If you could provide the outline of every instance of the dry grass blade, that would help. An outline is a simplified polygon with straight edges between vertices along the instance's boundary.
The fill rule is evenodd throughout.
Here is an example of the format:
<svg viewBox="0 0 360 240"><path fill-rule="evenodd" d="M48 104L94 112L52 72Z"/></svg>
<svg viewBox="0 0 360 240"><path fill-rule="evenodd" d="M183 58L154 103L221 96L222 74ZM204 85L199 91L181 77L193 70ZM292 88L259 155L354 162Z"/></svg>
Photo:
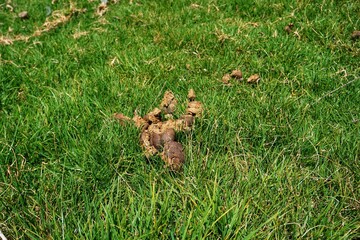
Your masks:
<svg viewBox="0 0 360 240"><path fill-rule="evenodd" d="M80 9L76 8L73 4L71 4L69 13L63 13L66 11L62 10L54 11L50 17L46 18L46 19L42 26L40 27L36 30L30 35L17 35L13 37L5 36L0 36L0 44L5 45L10 45L17 41L28 41L30 38L35 37L41 36L43 33L48 32L69 21L74 15L78 13L82 13L86 12L86 9Z"/></svg>

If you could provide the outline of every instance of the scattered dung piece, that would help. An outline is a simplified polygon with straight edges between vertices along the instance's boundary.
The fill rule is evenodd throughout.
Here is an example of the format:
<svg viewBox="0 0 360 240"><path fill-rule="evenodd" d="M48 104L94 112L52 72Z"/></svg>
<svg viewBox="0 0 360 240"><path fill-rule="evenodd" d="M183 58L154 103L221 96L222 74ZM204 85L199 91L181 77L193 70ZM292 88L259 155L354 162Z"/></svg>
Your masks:
<svg viewBox="0 0 360 240"><path fill-rule="evenodd" d="M202 111L202 106L201 102L197 101L193 101L188 103L187 113L192 115L195 116L201 115Z"/></svg>
<svg viewBox="0 0 360 240"><path fill-rule="evenodd" d="M288 25L284 27L284 29L288 34L292 32L292 27L293 29L294 25L293 23L289 23Z"/></svg>
<svg viewBox="0 0 360 240"><path fill-rule="evenodd" d="M187 95L189 101L194 101L196 97L195 91L192 89L190 89L188 93L188 97Z"/></svg>
<svg viewBox="0 0 360 240"><path fill-rule="evenodd" d="M231 77L237 79L238 80L242 80L243 79L242 72L239 70L233 70L231 74L230 75Z"/></svg>
<svg viewBox="0 0 360 240"><path fill-rule="evenodd" d="M170 141L166 143L165 142L163 154L162 152L161 157L165 163L167 167L168 167L173 171L180 171L185 161L185 157L182 145L178 142L174 141Z"/></svg>
<svg viewBox="0 0 360 240"><path fill-rule="evenodd" d="M161 121L161 110L157 108L156 108L144 116L144 120L146 120L148 122L152 123L156 123Z"/></svg>
<svg viewBox="0 0 360 240"><path fill-rule="evenodd" d="M355 40L360 39L360 31L354 31L351 36L352 39Z"/></svg>
<svg viewBox="0 0 360 240"><path fill-rule="evenodd" d="M255 83L259 83L260 79L261 79L259 75L257 74L253 74L255 75L250 76L247 81L247 83L251 83L251 84Z"/></svg>
<svg viewBox="0 0 360 240"><path fill-rule="evenodd" d="M184 120L185 127L187 128L191 128L194 122L194 116L190 114L184 114L186 115L182 115L181 118L182 119Z"/></svg>
<svg viewBox="0 0 360 240"><path fill-rule="evenodd" d="M230 80L231 78L230 74L226 74L222 77L222 81L225 85L229 85L230 84Z"/></svg>
<svg viewBox="0 0 360 240"><path fill-rule="evenodd" d="M27 11L23 11L19 13L18 16L21 20L25 20L29 19L29 15Z"/></svg>
<svg viewBox="0 0 360 240"><path fill-rule="evenodd" d="M174 113L175 109L176 109L177 101L174 95L171 91L166 91L164 95L163 99L160 105L160 107L165 114L170 114Z"/></svg>
<svg viewBox="0 0 360 240"><path fill-rule="evenodd" d="M131 118L128 117L121 113L115 113L114 116L114 118L118 120L121 125L125 125L125 123L129 123L127 122L131 121Z"/></svg>
<svg viewBox="0 0 360 240"><path fill-rule="evenodd" d="M135 124L136 127L140 128L144 128L145 125L146 127L146 129L149 125L149 123L144 119L140 116L135 113L134 117L132 119Z"/></svg>

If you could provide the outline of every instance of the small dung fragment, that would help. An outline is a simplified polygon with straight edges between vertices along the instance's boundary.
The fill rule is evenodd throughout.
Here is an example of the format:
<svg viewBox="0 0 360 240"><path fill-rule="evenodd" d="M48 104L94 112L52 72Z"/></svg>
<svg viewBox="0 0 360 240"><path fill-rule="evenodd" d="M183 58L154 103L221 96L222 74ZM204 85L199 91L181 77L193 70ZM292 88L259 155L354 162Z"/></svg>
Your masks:
<svg viewBox="0 0 360 240"><path fill-rule="evenodd" d="M292 32L292 27L293 29L294 25L293 23L289 23L288 25L284 27L284 29L288 34Z"/></svg>
<svg viewBox="0 0 360 240"><path fill-rule="evenodd" d="M230 75L231 77L236 79L240 81L241 80L243 79L242 72L239 70L233 70L231 74Z"/></svg>
<svg viewBox="0 0 360 240"><path fill-rule="evenodd" d="M132 119L128 117L121 113L116 113L113 115L115 119L117 119L121 125L125 125L125 123L127 123Z"/></svg>
<svg viewBox="0 0 360 240"><path fill-rule="evenodd" d="M27 11L23 11L19 13L18 16L21 20L25 20L29 19L29 15Z"/></svg>
<svg viewBox="0 0 360 240"><path fill-rule="evenodd" d="M167 167L168 167L173 171L180 171L185 161L185 157L182 145L178 142L172 141L170 141L164 144L164 150L161 156Z"/></svg>
<svg viewBox="0 0 360 240"><path fill-rule="evenodd" d="M192 89L190 89L188 93L188 96L187 96L189 100L190 101L194 101L196 97L195 91Z"/></svg>
<svg viewBox="0 0 360 240"><path fill-rule="evenodd" d="M166 114L170 114L174 113L174 112L176 108L177 101L174 95L171 91L166 91L164 95L163 99L160 105L160 107Z"/></svg>
<svg viewBox="0 0 360 240"><path fill-rule="evenodd" d="M247 83L252 83L250 84L259 83L260 79L261 79L259 75L257 74L255 74L253 75L248 78Z"/></svg>
<svg viewBox="0 0 360 240"><path fill-rule="evenodd" d="M230 74L226 74L222 77L222 81L225 85L229 85L230 84L230 80L231 78Z"/></svg>
<svg viewBox="0 0 360 240"><path fill-rule="evenodd" d="M161 115L160 117L161 111L161 110L157 108L154 109L150 112L144 116L144 120L146 120L148 122L152 123L156 123L161 121Z"/></svg>
<svg viewBox="0 0 360 240"><path fill-rule="evenodd" d="M190 114L184 114L186 115L182 115L181 118L182 120L183 118L184 122L185 128L191 128L194 122L194 116Z"/></svg>
<svg viewBox="0 0 360 240"><path fill-rule="evenodd" d="M188 103L187 113L192 115L195 116L201 115L202 111L202 106L201 102L197 101L193 101Z"/></svg>
<svg viewBox="0 0 360 240"><path fill-rule="evenodd" d="M360 31L354 31L351 36L351 37L353 40L360 39Z"/></svg>
<svg viewBox="0 0 360 240"><path fill-rule="evenodd" d="M134 117L132 119L136 127L141 128L145 126L147 126L146 129L149 125L148 122L140 116L135 113Z"/></svg>

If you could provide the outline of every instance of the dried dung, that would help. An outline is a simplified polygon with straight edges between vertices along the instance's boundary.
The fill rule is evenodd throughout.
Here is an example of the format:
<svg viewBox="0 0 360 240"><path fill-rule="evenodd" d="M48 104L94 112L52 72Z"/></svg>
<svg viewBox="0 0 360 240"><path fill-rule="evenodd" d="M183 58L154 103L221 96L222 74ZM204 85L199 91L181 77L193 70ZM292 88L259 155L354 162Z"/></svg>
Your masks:
<svg viewBox="0 0 360 240"><path fill-rule="evenodd" d="M195 118L196 117L200 116L203 110L202 105L200 101L195 101L196 96L194 90L190 88L188 95L188 106L186 110L186 114L182 115L179 119L173 119L172 113L173 115L177 101L174 95L171 91L166 91L163 99L160 105L161 110L157 107L143 117L136 114L132 119L120 113L113 114L115 118L122 122L133 121L136 126L141 129L140 138L140 143L147 158L159 154L169 169L173 171L180 171L185 161L185 154L181 143L176 140L176 132L185 131L190 131L194 124ZM161 113L171 115L171 118L165 121L161 120Z"/></svg>
<svg viewBox="0 0 360 240"><path fill-rule="evenodd" d="M248 78L247 83L252 83L250 84L259 83L260 79L261 79L259 75L257 74L255 74L253 75Z"/></svg>

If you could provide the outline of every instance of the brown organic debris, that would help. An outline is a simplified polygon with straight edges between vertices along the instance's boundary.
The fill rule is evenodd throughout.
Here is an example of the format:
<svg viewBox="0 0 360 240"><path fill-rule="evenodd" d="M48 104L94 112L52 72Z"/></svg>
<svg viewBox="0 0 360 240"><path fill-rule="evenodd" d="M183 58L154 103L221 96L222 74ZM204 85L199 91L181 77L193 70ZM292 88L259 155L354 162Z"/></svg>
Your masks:
<svg viewBox="0 0 360 240"><path fill-rule="evenodd" d="M181 116L181 121L182 119L184 123L182 124L184 124L186 128L191 128L193 126L194 120L194 116L191 114L186 114Z"/></svg>
<svg viewBox="0 0 360 240"><path fill-rule="evenodd" d="M161 110L157 108L154 109L143 117L144 120L150 124L153 123L157 123L161 121Z"/></svg>
<svg viewBox="0 0 360 240"><path fill-rule="evenodd" d="M166 91L164 95L163 99L160 105L160 107L165 114L170 114L174 113L177 103L177 101L174 95L171 91Z"/></svg>
<svg viewBox="0 0 360 240"><path fill-rule="evenodd" d="M284 29L288 34L291 33L294 26L294 24L293 23L289 23L288 25L284 27Z"/></svg>
<svg viewBox="0 0 360 240"><path fill-rule="evenodd" d="M121 113L115 113L114 116L114 118L118 120L121 125L125 125L125 123L132 121L130 120L132 119L126 116Z"/></svg>
<svg viewBox="0 0 360 240"><path fill-rule="evenodd" d="M182 115L179 119L173 119L172 113L173 115L177 101L174 95L171 91L166 91L160 105L160 109L156 108L143 117L139 116L136 112L132 119L120 113L113 114L115 118L122 122L127 122L132 120L137 127L141 129L140 140L141 145L147 158L159 154L167 167L172 171L180 171L185 161L185 156L182 144L176 140L176 132L187 131L191 130L194 124L195 118L196 117L200 116L203 110L201 102L195 100L196 97L194 89L190 89L188 95L188 106L186 110L186 114ZM169 119L164 121L161 117L161 114L166 114L171 116Z"/></svg>
<svg viewBox="0 0 360 240"><path fill-rule="evenodd" d="M187 98L188 96L189 101L194 101L196 97L195 91L192 89L190 89Z"/></svg>
<svg viewBox="0 0 360 240"><path fill-rule="evenodd" d="M233 70L231 74L230 75L231 77L237 79L238 80L242 80L243 79L242 72L239 70Z"/></svg>
<svg viewBox="0 0 360 240"><path fill-rule="evenodd" d="M201 115L202 111L202 106L201 102L197 101L192 101L188 103L187 114L190 114L194 116L198 116Z"/></svg>
<svg viewBox="0 0 360 240"><path fill-rule="evenodd" d="M230 74L225 74L222 78L222 82L226 85L230 85L230 81L231 77Z"/></svg>
<svg viewBox="0 0 360 240"><path fill-rule="evenodd" d="M252 75L248 78L247 83L252 83L250 84L259 83L260 79L261 79L259 75L257 74L253 74L255 75Z"/></svg>
<svg viewBox="0 0 360 240"><path fill-rule="evenodd" d="M182 145L178 142L174 141L170 141L166 143L165 142L163 153L162 151L161 157L165 163L167 167L168 167L173 171L180 171L185 161L185 157Z"/></svg>
<svg viewBox="0 0 360 240"><path fill-rule="evenodd" d="M353 40L360 39L360 31L354 31L351 36L351 37Z"/></svg>
<svg viewBox="0 0 360 240"><path fill-rule="evenodd" d="M80 9L76 8L71 2L69 10L63 10L53 11L51 15L52 16L47 17L45 21L42 26L38 27L32 34L28 35L16 35L12 37L8 36L0 36L0 44L6 45L10 45L14 43L12 42L19 41L27 41L31 38L33 37L37 37L43 34L44 33L56 28L61 25L67 22L75 15L79 13L83 13L86 12L86 9Z"/></svg>
<svg viewBox="0 0 360 240"><path fill-rule="evenodd" d="M101 16L102 16L106 13L108 9L107 2L101 2L97 8L96 13L96 15Z"/></svg>
<svg viewBox="0 0 360 240"><path fill-rule="evenodd" d="M230 74L225 74L222 78L223 85L224 84L230 86L231 86L231 79L234 79L238 81L242 81L243 79L243 75L241 70L237 69L233 70L232 71Z"/></svg>

